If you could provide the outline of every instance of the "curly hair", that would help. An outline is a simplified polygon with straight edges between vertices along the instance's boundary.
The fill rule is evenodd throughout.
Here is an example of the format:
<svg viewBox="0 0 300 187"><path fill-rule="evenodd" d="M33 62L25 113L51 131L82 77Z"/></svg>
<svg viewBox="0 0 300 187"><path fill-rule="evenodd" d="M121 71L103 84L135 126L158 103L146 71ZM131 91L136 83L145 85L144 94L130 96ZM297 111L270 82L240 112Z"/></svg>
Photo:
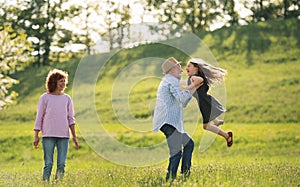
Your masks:
<svg viewBox="0 0 300 187"><path fill-rule="evenodd" d="M67 85L68 81L68 73L58 69L52 69L54 70L50 70L47 76L46 80L46 84L45 84L47 91L47 92L51 93L55 91L57 87L57 83L59 80L64 78L66 82Z"/></svg>

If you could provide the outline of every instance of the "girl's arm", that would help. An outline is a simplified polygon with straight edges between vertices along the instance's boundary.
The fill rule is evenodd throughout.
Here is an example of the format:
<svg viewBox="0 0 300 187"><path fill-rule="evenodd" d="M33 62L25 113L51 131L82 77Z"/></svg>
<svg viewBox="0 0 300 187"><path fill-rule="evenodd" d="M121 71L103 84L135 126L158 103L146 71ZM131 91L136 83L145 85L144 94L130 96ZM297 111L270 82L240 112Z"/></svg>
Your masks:
<svg viewBox="0 0 300 187"><path fill-rule="evenodd" d="M203 83L203 78L198 76L191 76L191 84L185 89L190 90L191 93L193 94Z"/></svg>
<svg viewBox="0 0 300 187"><path fill-rule="evenodd" d="M190 78L191 82L191 84L195 85L193 86L196 87L197 90L203 83L203 78L198 76L191 76L191 80Z"/></svg>
<svg viewBox="0 0 300 187"><path fill-rule="evenodd" d="M203 78L198 76L191 76L190 81L191 79L191 84L186 87L185 89L190 91L192 95L203 83Z"/></svg>

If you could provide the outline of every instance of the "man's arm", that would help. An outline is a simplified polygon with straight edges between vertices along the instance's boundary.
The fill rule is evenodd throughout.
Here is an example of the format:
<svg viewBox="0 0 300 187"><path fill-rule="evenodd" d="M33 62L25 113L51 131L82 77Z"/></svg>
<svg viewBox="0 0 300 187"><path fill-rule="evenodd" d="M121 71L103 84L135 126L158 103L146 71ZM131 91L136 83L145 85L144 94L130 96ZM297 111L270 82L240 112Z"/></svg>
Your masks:
<svg viewBox="0 0 300 187"><path fill-rule="evenodd" d="M189 90L181 91L179 85L178 87L174 86L171 84L169 84L170 91L171 93L176 99L177 100L181 103L182 103L184 107L185 107L190 100L192 96L190 91Z"/></svg>

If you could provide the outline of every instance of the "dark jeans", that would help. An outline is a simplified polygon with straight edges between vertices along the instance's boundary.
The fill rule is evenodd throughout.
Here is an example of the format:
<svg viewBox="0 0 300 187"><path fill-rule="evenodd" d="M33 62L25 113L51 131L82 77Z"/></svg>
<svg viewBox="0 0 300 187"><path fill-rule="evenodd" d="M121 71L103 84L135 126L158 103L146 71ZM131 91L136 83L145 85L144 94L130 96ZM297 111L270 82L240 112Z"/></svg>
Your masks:
<svg viewBox="0 0 300 187"><path fill-rule="evenodd" d="M181 133L176 130L176 128L168 124L166 124L162 126L160 130L163 132L166 137L170 153L169 163L168 168L168 172L166 177L167 181L171 175L172 179L176 178L176 176L180 160L182 157L181 172L181 173L185 174L190 172L189 171L191 166L192 153L194 148L194 143L192 139L185 133ZM183 153L182 150L182 146L183 148Z"/></svg>

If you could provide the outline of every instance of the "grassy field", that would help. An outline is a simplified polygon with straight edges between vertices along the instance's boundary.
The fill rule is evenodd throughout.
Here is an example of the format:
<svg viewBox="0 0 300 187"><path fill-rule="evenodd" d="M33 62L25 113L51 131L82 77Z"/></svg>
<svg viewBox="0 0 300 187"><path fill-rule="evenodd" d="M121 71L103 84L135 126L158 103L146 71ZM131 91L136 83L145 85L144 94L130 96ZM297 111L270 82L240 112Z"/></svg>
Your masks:
<svg viewBox="0 0 300 187"><path fill-rule="evenodd" d="M299 99L300 87L300 59L300 37L294 32L300 27L300 23L297 19L267 23L222 29L211 33L207 33L199 36L211 50L220 67L224 68L229 72L225 81L226 93L224 94L226 102L226 121L232 123L298 123L300 119L300 102L295 102ZM98 113L105 117L104 122L114 124L118 124L111 107L113 101L111 93L116 84L120 90L128 86L126 82L119 84L115 82L119 76L129 66L140 59L152 57L163 58L174 56L183 61L183 69L188 56L181 51L161 44L150 44L131 49L122 50L113 56L100 71L96 84L90 86L94 91L96 108ZM75 74L81 59L73 59L72 61L39 68L29 68L22 72L18 72L12 76L21 82L13 88L19 93L18 104L0 112L0 120L12 123L16 121L25 122L32 121L35 116L37 102L39 97L44 91L44 82L48 71L54 67L62 69L69 72L69 88L65 91L72 96L73 92L73 83ZM148 78L131 85L128 95L133 115L140 119L146 119L153 113L153 103L150 110L142 103L151 103L155 98L159 79ZM160 66L150 65L130 69L131 76L141 73L151 72L158 77L162 77ZM87 67L99 66L101 57L106 55L93 56ZM88 71L79 77L84 80L90 76ZM269 44L262 49L261 40L265 40ZM265 33L259 34L255 40L250 33ZM248 41L252 42L251 48L247 45ZM243 35L243 41L236 36ZM195 56L199 56L199 52L195 51ZM252 62L248 63L251 58Z"/></svg>
<svg viewBox="0 0 300 187"><path fill-rule="evenodd" d="M173 182L173 186L300 186L300 163L299 156L300 128L299 124L226 124L222 128L234 130L235 140L233 147L227 148L223 139L218 136L212 145L204 152L199 152L199 145L200 141L203 136L203 130L197 130L193 136L196 144L193 158L192 175L187 181L183 180L179 174L177 180ZM77 152L71 145L67 161L66 174L64 179L61 183L53 181L49 184L56 186L169 186L170 184L164 181L164 179L167 162L159 163L155 165L146 167L127 167L114 164L104 159L91 150L80 135L80 148ZM42 153L42 149L34 150L31 144L32 140L32 127L30 123L29 125L2 126L1 133L0 186L41 186L41 175L43 164ZM156 135L157 140L161 138L162 133ZM143 141L147 143L147 136ZM136 137L130 137L134 140Z"/></svg>
<svg viewBox="0 0 300 187"><path fill-rule="evenodd" d="M216 58L218 65L228 70L228 76L221 90L226 104L225 125L221 128L234 131L234 146L227 149L224 139L212 136L202 130L200 118L194 100L185 111L185 120L187 129L195 141L195 147L191 177L185 182L180 175L172 185L177 186L300 186L300 151L299 147L300 133L300 104L299 100L300 86L300 40L298 32L300 28L300 20L286 20L220 29L211 33L199 33L198 35L210 49L214 56L208 56L212 59ZM65 178L62 182L52 181L48 186L171 186L164 179L167 160L149 166L139 167L128 167L119 165L98 154L99 150L92 149L85 134L98 132L95 125L100 125L91 118L96 116L103 126L101 133L105 133L115 140L131 147L147 147L162 143L165 139L162 133L151 133L151 121L157 87L160 81L161 71L155 64L159 59L173 56L184 61L189 57L180 50L161 44L144 45L131 49L122 50L112 56L99 73L93 74L97 79L94 85L90 83L89 73L103 65L99 60L111 54L95 55L90 58L86 74L78 75L78 65L83 64L82 59L74 59L68 62L40 68L29 68L12 76L21 82L13 88L20 94L15 104L0 112L0 186L41 186L41 176L43 164L42 148L36 150L32 148L33 130L38 98L44 91L44 82L48 71L54 67L69 71L69 83L66 93L70 94L74 99L80 146L79 152L71 146L69 151ZM202 137L212 137L213 143L204 150ZM191 56L198 56L204 50L192 47ZM98 138L104 149L114 149ZM86 83L77 87L75 77ZM139 59L146 59L143 66L138 66ZM150 155L144 155L147 161L152 159ZM186 115L191 111L196 115ZM171 43L180 42L174 39ZM212 93L217 94L214 87Z"/></svg>

